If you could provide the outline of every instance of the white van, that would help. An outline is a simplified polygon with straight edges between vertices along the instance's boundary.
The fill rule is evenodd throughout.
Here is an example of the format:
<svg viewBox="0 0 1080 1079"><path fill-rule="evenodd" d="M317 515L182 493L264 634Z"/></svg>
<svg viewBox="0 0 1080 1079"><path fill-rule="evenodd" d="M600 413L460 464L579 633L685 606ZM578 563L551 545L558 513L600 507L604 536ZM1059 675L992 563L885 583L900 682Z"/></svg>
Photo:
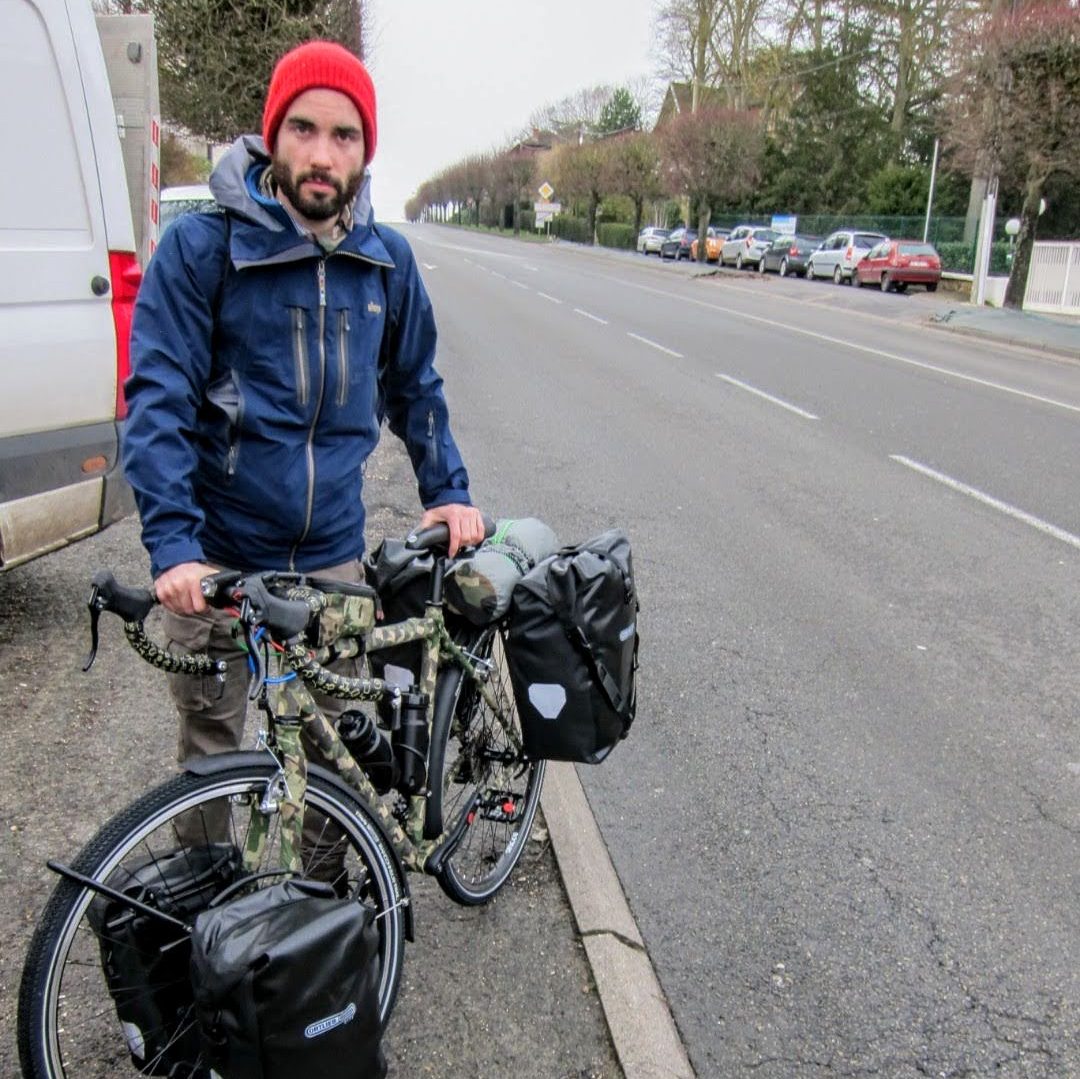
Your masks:
<svg viewBox="0 0 1080 1079"><path fill-rule="evenodd" d="M3 28L0 41L0 138L7 152L0 174L0 568L7 568L95 532L134 508L118 464L119 425L125 413L121 384L127 373L130 319L141 275L116 111L91 0L0 0Z"/></svg>

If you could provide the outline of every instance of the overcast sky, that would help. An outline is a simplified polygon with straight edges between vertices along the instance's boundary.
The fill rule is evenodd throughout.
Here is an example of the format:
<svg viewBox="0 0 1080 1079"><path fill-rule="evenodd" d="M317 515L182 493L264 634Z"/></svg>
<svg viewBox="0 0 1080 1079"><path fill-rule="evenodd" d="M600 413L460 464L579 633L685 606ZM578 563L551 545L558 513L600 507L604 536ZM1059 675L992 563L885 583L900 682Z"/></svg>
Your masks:
<svg viewBox="0 0 1080 1079"><path fill-rule="evenodd" d="M584 88L603 83L617 85L635 77L655 74L650 48L654 0L418 0L368 0L372 16L372 46L368 62L376 86L378 109L378 143L372 167L374 207L378 220L402 220L404 203L424 180L470 154L502 148L536 110Z"/></svg>

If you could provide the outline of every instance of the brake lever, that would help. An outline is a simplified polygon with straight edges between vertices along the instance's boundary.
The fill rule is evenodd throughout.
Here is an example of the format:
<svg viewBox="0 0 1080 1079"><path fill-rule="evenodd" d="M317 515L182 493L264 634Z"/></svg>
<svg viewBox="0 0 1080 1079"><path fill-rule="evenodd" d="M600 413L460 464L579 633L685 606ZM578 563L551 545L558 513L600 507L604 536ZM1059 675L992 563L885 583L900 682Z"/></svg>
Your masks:
<svg viewBox="0 0 1080 1079"><path fill-rule="evenodd" d="M241 601L240 614L240 620L243 630L245 646L254 666L249 682L248 700L257 700L264 686L267 672L264 654L256 638L256 634L258 627L255 622L250 601L246 597Z"/></svg>
<svg viewBox="0 0 1080 1079"><path fill-rule="evenodd" d="M91 642L90 649L83 662L82 669L84 673L89 671L95 660L99 642L99 636L98 625L101 611L104 609L105 603L96 582L92 587L90 596L87 605L90 615L90 622Z"/></svg>

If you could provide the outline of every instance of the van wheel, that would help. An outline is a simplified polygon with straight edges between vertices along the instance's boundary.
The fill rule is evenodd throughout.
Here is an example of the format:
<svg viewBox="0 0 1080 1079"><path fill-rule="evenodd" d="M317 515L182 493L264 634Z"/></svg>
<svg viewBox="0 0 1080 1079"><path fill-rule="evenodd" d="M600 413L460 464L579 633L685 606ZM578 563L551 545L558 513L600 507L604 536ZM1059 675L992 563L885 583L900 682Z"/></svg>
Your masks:
<svg viewBox="0 0 1080 1079"><path fill-rule="evenodd" d="M833 273L833 282L837 285L842 285L844 281L842 271L840 265L835 265Z"/></svg>
<svg viewBox="0 0 1080 1079"><path fill-rule="evenodd" d="M735 266L736 270L741 270L743 267L743 259L741 251L736 257Z"/></svg>

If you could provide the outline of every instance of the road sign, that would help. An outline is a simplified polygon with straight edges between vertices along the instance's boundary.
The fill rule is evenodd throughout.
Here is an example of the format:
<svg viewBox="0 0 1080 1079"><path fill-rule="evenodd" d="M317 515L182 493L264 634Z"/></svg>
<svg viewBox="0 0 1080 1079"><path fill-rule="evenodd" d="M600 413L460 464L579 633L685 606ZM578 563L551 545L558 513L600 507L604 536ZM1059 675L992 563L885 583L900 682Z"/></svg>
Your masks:
<svg viewBox="0 0 1080 1079"><path fill-rule="evenodd" d="M546 213L549 217L561 211L561 203L557 202L543 201L536 201L533 205L534 210L537 214Z"/></svg>
<svg viewBox="0 0 1080 1079"><path fill-rule="evenodd" d="M544 201L549 201L554 193L554 190L549 183L545 180L538 189L538 192Z"/></svg>

